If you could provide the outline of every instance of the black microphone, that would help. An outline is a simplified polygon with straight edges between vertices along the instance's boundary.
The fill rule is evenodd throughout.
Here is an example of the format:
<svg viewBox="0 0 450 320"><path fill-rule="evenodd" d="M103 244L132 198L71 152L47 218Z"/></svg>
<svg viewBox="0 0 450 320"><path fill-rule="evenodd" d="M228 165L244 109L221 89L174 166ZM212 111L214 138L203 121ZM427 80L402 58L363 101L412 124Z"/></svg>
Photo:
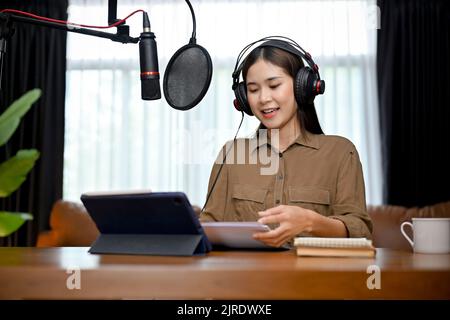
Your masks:
<svg viewBox="0 0 450 320"><path fill-rule="evenodd" d="M140 36L139 48L140 60L141 96L143 100L156 100L161 98L160 84L159 80L160 78L159 73L157 51L157 47L154 33L150 31L150 22L147 13L144 11L143 18L143 31Z"/></svg>

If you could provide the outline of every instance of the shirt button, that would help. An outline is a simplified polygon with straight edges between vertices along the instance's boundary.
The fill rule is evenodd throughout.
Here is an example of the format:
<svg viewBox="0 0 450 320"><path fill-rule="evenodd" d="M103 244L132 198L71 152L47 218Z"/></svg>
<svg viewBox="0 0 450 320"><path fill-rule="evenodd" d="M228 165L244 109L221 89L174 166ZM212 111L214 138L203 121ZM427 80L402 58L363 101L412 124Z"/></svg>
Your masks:
<svg viewBox="0 0 450 320"><path fill-rule="evenodd" d="M276 204L279 204L280 202L280 200L276 200Z"/></svg>
<svg viewBox="0 0 450 320"><path fill-rule="evenodd" d="M283 179L283 175L281 173L278 177L279 180L282 180Z"/></svg>
<svg viewBox="0 0 450 320"><path fill-rule="evenodd" d="M279 153L279 157L282 158L283 156L283 154L281 153Z"/></svg>

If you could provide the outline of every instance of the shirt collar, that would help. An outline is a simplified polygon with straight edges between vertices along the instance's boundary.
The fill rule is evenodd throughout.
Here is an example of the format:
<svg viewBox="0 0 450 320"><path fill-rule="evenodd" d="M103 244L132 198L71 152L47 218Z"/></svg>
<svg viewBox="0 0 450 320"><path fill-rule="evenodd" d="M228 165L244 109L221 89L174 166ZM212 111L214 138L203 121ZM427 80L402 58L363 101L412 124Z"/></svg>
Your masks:
<svg viewBox="0 0 450 320"><path fill-rule="evenodd" d="M320 148L320 145L318 135L316 134L307 133L306 136L301 134L297 137L297 139L291 144L296 144L304 146L311 148L316 149L316 150ZM260 147L264 145L270 145L270 139L266 139L262 138L261 139L257 139L257 135L256 134L251 138L250 139L251 142L250 147L250 152L253 152Z"/></svg>
<svg viewBox="0 0 450 320"><path fill-rule="evenodd" d="M307 133L306 136L300 134L294 142L294 143L308 147L315 149L319 149L320 147L319 139L317 134Z"/></svg>

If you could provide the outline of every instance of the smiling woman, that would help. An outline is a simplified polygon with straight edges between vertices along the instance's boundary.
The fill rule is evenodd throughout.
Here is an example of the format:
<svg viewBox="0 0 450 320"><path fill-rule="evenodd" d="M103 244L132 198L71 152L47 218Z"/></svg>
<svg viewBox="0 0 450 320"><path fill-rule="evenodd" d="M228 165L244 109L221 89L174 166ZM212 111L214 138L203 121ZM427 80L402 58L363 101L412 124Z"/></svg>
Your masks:
<svg viewBox="0 0 450 320"><path fill-rule="evenodd" d="M251 52L243 64L242 73L247 89L248 104L252 111L261 122L260 128L272 129L276 128L280 129L280 150L284 151L291 141L285 140L289 135L296 137L301 131L304 136L307 131L316 134L323 134L315 109L313 102L315 95L323 93L325 85L323 80L313 78L315 73L305 67L302 58L303 54L294 48L292 48L294 54L281 50L285 45L283 41L270 40ZM318 92L311 91L309 87L322 86L322 91ZM280 47L272 47L265 44L272 44ZM314 61L310 60L311 65L315 65Z"/></svg>
<svg viewBox="0 0 450 320"><path fill-rule="evenodd" d="M247 87L248 99L250 106L256 106L252 110L258 119L262 118L261 123L267 128L274 128L290 126L294 129L298 129L297 123L295 117L298 109L295 102L293 90L293 78L280 67L267 61L259 58L258 61L249 68L247 75ZM272 119L272 121L264 121L267 120ZM279 108L283 105L283 109Z"/></svg>
<svg viewBox="0 0 450 320"><path fill-rule="evenodd" d="M338 136L324 135L319 123L313 102L316 95L323 93L325 85L318 72L318 68L309 56L300 52L301 47L290 39L279 37L270 37L259 40L253 44L260 42L236 68L233 74L234 88L237 102L235 106L240 111L256 117L260 122L260 129L254 138L235 140L230 149L243 144L244 150L238 147L237 153L244 152L244 159L255 159L254 154L260 152L271 155L275 159L279 159L275 170L269 174L262 173L261 169L266 164L260 161L250 161L237 163L229 162L227 150L223 159L221 154L213 167L210 179L207 202L201 216L202 221L248 221L257 220L261 223L274 225L272 231L254 234L255 238L270 246L279 247L301 235L309 235L323 237L362 237L371 238L372 224L366 208L363 173L357 150L348 139ZM250 143L252 139L258 140L261 127L268 133L269 141ZM243 212L238 209L243 201L248 204ZM313 69L304 68L303 56ZM243 75L243 82L238 84L240 69ZM245 48L239 56L238 63L245 53Z"/></svg>

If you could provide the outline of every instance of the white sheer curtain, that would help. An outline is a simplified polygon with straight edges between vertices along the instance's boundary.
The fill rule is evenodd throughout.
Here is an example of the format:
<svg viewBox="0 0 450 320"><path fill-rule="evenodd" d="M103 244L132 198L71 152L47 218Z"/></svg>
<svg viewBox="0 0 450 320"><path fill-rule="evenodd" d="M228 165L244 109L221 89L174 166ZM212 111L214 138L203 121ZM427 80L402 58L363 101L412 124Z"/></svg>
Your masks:
<svg viewBox="0 0 450 320"><path fill-rule="evenodd" d="M140 100L138 46L134 44L120 44L109 40L74 34L68 34L68 52L64 184L64 198L77 201L82 193L88 191L147 189L155 191L184 191L193 204L202 205L205 199L211 166L219 150L225 141L233 138L241 117L232 105L231 75L237 54L249 42L268 35L284 35L292 38L312 54L321 71L322 78L326 80L326 93L315 100L324 133L343 135L354 142L359 151L365 176L367 200L369 204L381 204L381 172L375 73L376 29L373 25L373 9L376 1L228 1L218 0L192 1L197 20L197 42L208 50L213 60L213 78L208 93L199 105L187 112L173 110L163 99L149 102ZM157 38L160 72L164 72L167 62L177 49L188 43L192 30L191 15L185 1L120 0L118 4L118 17L123 17L139 7L149 12L152 28ZM69 20L76 23L105 25L107 21L107 0L90 1L70 0ZM246 117L240 132L241 137L250 135L259 124L254 117ZM139 13L128 20L132 36L138 36L141 31L142 17Z"/></svg>

